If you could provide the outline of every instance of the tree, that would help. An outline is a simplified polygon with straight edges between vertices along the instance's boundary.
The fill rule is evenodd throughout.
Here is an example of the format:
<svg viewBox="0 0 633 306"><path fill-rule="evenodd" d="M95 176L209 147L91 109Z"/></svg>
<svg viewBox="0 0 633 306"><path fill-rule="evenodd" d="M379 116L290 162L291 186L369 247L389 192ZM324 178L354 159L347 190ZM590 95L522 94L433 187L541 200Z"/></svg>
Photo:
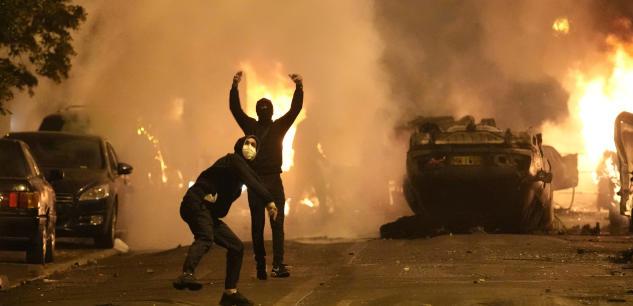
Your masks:
<svg viewBox="0 0 633 306"><path fill-rule="evenodd" d="M26 89L32 96L34 87L38 85L38 75L48 78L58 83L67 78L71 66L70 57L77 54L71 44L72 38L69 31L78 29L80 24L85 21L86 15L84 8L78 5L69 4L70 0L0 0L0 115L8 114L5 104L13 98L15 90L22 91Z"/></svg>

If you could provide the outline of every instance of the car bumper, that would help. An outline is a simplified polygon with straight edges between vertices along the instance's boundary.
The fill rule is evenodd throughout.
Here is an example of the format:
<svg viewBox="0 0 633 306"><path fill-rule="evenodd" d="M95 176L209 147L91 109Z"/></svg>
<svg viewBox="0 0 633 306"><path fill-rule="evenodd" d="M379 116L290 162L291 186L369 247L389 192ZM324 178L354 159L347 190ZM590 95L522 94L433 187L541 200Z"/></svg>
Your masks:
<svg viewBox="0 0 633 306"><path fill-rule="evenodd" d="M103 232L105 224L109 221L108 217L112 206L110 197L101 200L89 201L83 201L70 204L57 205L58 217L56 229L58 236L70 236L87 237L96 235Z"/></svg>
<svg viewBox="0 0 633 306"><path fill-rule="evenodd" d="M46 217L35 216L31 215L17 215L15 216L0 216L0 240L6 241L18 239L29 239L34 236L38 229L40 223L46 222Z"/></svg>

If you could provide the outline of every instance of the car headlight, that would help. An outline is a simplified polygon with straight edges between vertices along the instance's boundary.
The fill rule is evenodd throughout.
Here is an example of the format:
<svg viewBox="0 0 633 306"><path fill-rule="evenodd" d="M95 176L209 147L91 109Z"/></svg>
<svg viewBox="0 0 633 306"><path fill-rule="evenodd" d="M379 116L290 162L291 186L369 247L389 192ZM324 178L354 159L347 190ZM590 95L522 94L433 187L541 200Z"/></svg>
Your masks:
<svg viewBox="0 0 633 306"><path fill-rule="evenodd" d="M100 185L92 187L88 189L81 194L78 201L99 200L108 197L110 194L110 189L108 184L102 184L104 185Z"/></svg>

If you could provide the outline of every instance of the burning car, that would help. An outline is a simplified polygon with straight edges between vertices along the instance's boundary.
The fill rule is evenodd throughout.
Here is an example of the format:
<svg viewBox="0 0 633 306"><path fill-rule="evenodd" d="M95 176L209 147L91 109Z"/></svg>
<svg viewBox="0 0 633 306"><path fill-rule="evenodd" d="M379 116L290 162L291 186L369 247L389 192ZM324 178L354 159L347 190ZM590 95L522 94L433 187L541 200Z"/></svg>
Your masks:
<svg viewBox="0 0 633 306"><path fill-rule="evenodd" d="M470 115L456 121L451 117L420 118L414 122L415 131L410 138L410 146L407 154L406 173L403 188L408 204L415 214L437 225L459 230L479 226L491 231L526 232L551 229L554 217L552 201L554 190L572 187L578 182L577 173L572 171L564 175L554 184L553 179L556 175L544 151L541 134L528 131L515 132L497 128L494 119L483 119L478 125ZM562 169L567 163L573 170L577 156L573 156L560 159L557 165Z"/></svg>

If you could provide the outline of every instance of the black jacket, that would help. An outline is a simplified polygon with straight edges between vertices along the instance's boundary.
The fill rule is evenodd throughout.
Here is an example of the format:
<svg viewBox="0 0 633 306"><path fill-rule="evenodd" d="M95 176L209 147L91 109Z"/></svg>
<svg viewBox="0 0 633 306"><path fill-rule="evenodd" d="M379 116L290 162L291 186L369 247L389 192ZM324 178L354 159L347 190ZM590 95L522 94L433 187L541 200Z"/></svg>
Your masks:
<svg viewBox="0 0 633 306"><path fill-rule="evenodd" d="M202 201L205 195L212 194L217 194L217 199L215 203L204 201L210 209L213 216L219 218L226 216L232 204L241 194L243 184L263 198L266 203L273 202L273 198L269 192L261 183L257 175L246 160L242 156L237 149L241 150L241 145L236 144L236 153L229 154L217 160L212 166L205 170L199 175L194 184L189 189L185 197L192 197L197 200ZM244 137L239 140L243 143Z"/></svg>
<svg viewBox="0 0 633 306"><path fill-rule="evenodd" d="M232 86L229 99L230 109L235 119L245 135L256 135L262 142L253 167L257 173L263 175L281 173L283 144L283 138L301 111L303 104L303 90L302 85L297 85L293 95L291 106L289 111L277 120L265 122L260 122L252 118L245 114L241 107L239 93L236 86Z"/></svg>

